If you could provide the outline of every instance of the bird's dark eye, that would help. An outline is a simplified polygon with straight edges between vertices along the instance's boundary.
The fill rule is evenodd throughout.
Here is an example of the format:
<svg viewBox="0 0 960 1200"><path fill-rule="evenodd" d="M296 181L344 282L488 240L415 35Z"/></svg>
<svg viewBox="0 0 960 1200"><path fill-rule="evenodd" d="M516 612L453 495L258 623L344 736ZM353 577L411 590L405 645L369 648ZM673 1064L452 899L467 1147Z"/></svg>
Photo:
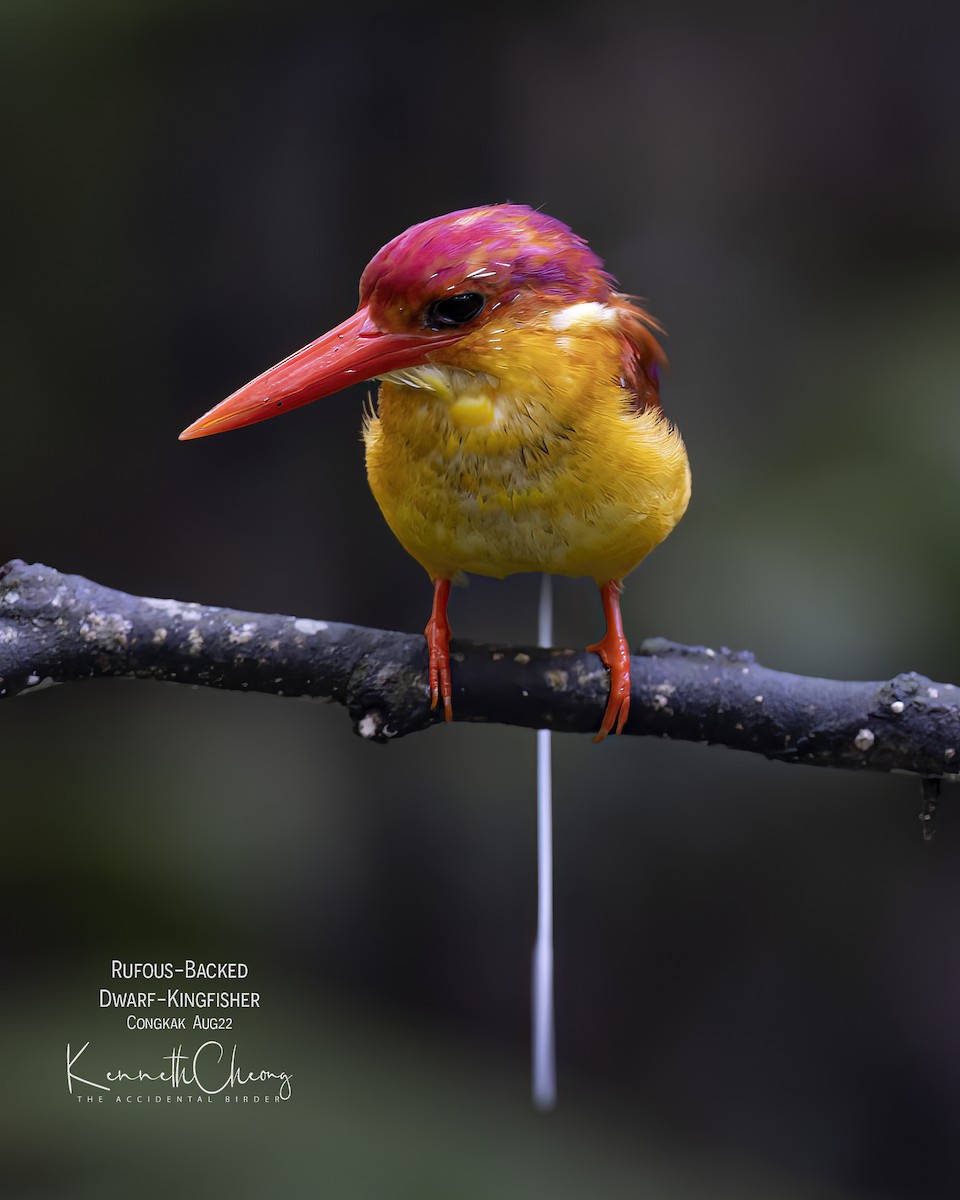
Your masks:
<svg viewBox="0 0 960 1200"><path fill-rule="evenodd" d="M426 327L436 330L464 325L478 316L486 305L486 296L478 292L464 292L432 302L426 310Z"/></svg>

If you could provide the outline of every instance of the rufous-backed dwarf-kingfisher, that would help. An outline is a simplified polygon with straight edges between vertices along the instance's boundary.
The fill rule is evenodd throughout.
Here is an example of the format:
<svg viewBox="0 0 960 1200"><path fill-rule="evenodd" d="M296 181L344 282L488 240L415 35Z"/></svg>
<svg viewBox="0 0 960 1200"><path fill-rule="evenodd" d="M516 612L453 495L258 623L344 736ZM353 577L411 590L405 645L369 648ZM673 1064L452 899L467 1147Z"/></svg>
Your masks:
<svg viewBox="0 0 960 1200"><path fill-rule="evenodd" d="M356 314L245 385L185 430L180 438L192 439L252 424L369 379L381 381L376 414L365 419L364 434L369 485L391 529L434 582L433 608L426 629L431 697L452 718L452 695L447 604L451 582L466 572L501 578L520 571L592 578L600 588L606 620L606 635L592 647L610 671L610 695L596 740L623 729L630 706L630 657L618 603L623 578L674 528L689 503L690 475L683 441L660 409L659 378L665 359L649 316L617 287L589 246L560 221L522 205L502 204L457 211L413 226L383 247L363 272Z"/></svg>

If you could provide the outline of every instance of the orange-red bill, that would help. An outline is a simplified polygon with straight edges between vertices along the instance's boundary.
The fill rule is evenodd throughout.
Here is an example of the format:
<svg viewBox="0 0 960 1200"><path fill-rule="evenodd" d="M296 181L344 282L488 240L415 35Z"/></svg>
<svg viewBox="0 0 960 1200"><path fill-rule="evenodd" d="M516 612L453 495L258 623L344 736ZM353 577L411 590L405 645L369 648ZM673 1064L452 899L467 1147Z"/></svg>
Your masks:
<svg viewBox="0 0 960 1200"><path fill-rule="evenodd" d="M366 307L361 307L351 318L266 371L215 406L180 434L180 440L190 440L243 427L293 409L334 393L354 383L366 381L391 371L424 363L429 353L457 341L462 334L414 333L393 333L379 330L371 319Z"/></svg>

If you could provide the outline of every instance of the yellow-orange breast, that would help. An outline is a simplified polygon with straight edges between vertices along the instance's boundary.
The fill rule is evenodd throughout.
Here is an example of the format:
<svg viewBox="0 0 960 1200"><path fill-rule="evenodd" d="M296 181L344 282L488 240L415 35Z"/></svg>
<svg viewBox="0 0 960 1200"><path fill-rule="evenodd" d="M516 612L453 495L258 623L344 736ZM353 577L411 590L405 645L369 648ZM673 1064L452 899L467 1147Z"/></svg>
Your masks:
<svg viewBox="0 0 960 1200"><path fill-rule="evenodd" d="M690 492L689 468L681 437L658 410L637 412L618 377L619 345L606 330L592 330L588 339L571 330L547 339L533 333L505 335L500 359L486 351L483 364L497 367L497 375L456 365L419 367L384 378L376 415L370 414L364 428L369 483L387 522L405 549L435 578L455 578L461 571L496 577L531 571L592 578L599 583L624 577L669 533L685 511ZM598 349L611 367L606 374L597 371ZM476 363L467 345L460 361Z"/></svg>

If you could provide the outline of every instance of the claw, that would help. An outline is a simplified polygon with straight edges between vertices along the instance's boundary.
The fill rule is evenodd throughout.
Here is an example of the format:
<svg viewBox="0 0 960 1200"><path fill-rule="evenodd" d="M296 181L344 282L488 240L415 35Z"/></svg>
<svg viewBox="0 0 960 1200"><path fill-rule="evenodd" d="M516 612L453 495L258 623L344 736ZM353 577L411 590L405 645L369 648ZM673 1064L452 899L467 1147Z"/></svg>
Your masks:
<svg viewBox="0 0 960 1200"><path fill-rule="evenodd" d="M425 631L429 656L429 683L431 699L431 708L435 710L442 699L445 721L452 721L452 683L449 650L451 631L446 612L451 583L446 579L436 579L434 583L433 607Z"/></svg>
<svg viewBox="0 0 960 1200"><path fill-rule="evenodd" d="M588 652L597 653L610 673L610 693L601 725L593 742L602 742L610 732L621 733L628 718L630 706L630 649L623 631L619 602L620 581L612 580L600 586L607 626L604 637L599 642L587 647Z"/></svg>

